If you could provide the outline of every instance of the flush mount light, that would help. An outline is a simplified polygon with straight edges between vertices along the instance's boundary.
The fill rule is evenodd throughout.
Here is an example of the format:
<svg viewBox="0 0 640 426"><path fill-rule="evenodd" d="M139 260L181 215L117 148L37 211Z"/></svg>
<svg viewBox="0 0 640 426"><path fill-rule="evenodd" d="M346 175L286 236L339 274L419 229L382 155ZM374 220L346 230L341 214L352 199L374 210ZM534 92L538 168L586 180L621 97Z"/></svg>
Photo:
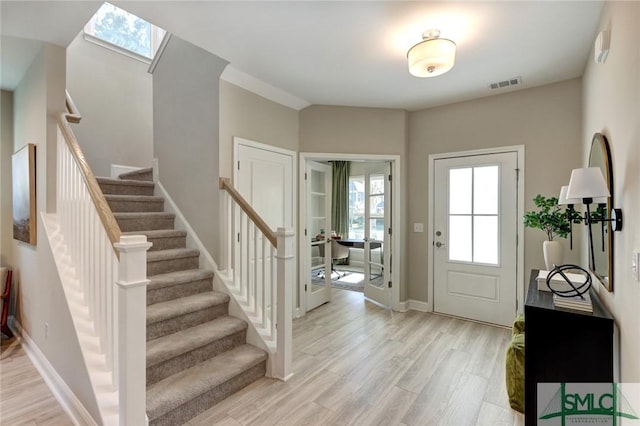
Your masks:
<svg viewBox="0 0 640 426"><path fill-rule="evenodd" d="M423 35L423 41L410 48L407 54L409 71L413 75L419 77L432 77L440 75L448 71L453 67L455 60L456 45L452 40L440 38L440 30L427 30Z"/></svg>

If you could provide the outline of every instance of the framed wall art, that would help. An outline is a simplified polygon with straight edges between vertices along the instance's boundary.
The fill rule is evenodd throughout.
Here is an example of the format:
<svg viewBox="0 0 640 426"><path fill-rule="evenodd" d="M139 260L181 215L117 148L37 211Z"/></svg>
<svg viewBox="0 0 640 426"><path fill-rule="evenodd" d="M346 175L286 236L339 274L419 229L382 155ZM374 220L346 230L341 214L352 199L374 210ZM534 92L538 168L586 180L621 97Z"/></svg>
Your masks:
<svg viewBox="0 0 640 426"><path fill-rule="evenodd" d="M13 213L13 235L14 239L36 246L36 225L37 221L36 212L36 190L35 181L36 175L35 152L35 144L28 144L13 154L12 161Z"/></svg>

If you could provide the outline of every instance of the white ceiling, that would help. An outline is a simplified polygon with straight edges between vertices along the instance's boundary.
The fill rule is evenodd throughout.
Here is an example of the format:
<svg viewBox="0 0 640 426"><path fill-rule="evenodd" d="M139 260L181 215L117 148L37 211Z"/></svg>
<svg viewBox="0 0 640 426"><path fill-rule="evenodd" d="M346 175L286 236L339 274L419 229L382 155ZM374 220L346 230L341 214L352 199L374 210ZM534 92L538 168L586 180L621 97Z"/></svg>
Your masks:
<svg viewBox="0 0 640 426"><path fill-rule="evenodd" d="M111 1L117 5L229 61L232 68L227 79L248 86L267 87L289 98L283 102L297 108L314 104L399 108L414 110L547 84L581 76L597 32L603 1L499 1L495 2L343 1L226 1ZM67 46L101 2L87 1L11 2L4 0L2 4L2 35L31 38ZM439 77L423 79L411 76L407 71L406 50L421 39L422 31L438 28L442 36L457 42L457 55L454 69ZM522 76L522 86L490 91L489 83ZM5 68L4 42L3 36L3 72Z"/></svg>

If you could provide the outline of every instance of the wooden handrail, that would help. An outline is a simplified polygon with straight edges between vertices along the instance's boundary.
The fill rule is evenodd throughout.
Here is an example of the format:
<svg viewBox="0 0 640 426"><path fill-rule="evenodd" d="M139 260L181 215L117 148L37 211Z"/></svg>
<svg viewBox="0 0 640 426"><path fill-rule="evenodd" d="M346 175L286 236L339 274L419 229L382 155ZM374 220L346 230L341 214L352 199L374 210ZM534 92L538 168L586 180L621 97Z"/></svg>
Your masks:
<svg viewBox="0 0 640 426"><path fill-rule="evenodd" d="M277 237L275 233L234 187L233 187L229 178L219 178L219 188L226 191L260 230L277 250Z"/></svg>
<svg viewBox="0 0 640 426"><path fill-rule="evenodd" d="M72 155L85 181L88 190L103 225L112 244L112 245L120 241L121 231L119 226L99 186L81 150L73 132L69 124L69 113L61 113L58 117L58 123L63 136ZM114 247L114 251L119 259L119 253Z"/></svg>
<svg viewBox="0 0 640 426"><path fill-rule="evenodd" d="M66 117L66 121L73 123L78 123L81 121L82 117L79 111L70 95L68 91L65 90L65 95Z"/></svg>

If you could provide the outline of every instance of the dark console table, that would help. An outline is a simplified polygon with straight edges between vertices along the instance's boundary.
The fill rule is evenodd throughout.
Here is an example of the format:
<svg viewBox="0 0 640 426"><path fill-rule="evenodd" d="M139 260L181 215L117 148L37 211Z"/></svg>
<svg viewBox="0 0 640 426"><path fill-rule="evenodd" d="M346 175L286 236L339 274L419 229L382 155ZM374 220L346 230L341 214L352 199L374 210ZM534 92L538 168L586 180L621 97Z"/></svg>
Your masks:
<svg viewBox="0 0 640 426"><path fill-rule="evenodd" d="M531 426L537 425L537 383L552 383L563 382L567 383L614 382L614 319L607 309L603 306L594 290L590 290L593 309L593 313L561 309L554 306L552 292L538 291L536 279L539 270L532 270L524 309L525 313L525 424Z"/></svg>

